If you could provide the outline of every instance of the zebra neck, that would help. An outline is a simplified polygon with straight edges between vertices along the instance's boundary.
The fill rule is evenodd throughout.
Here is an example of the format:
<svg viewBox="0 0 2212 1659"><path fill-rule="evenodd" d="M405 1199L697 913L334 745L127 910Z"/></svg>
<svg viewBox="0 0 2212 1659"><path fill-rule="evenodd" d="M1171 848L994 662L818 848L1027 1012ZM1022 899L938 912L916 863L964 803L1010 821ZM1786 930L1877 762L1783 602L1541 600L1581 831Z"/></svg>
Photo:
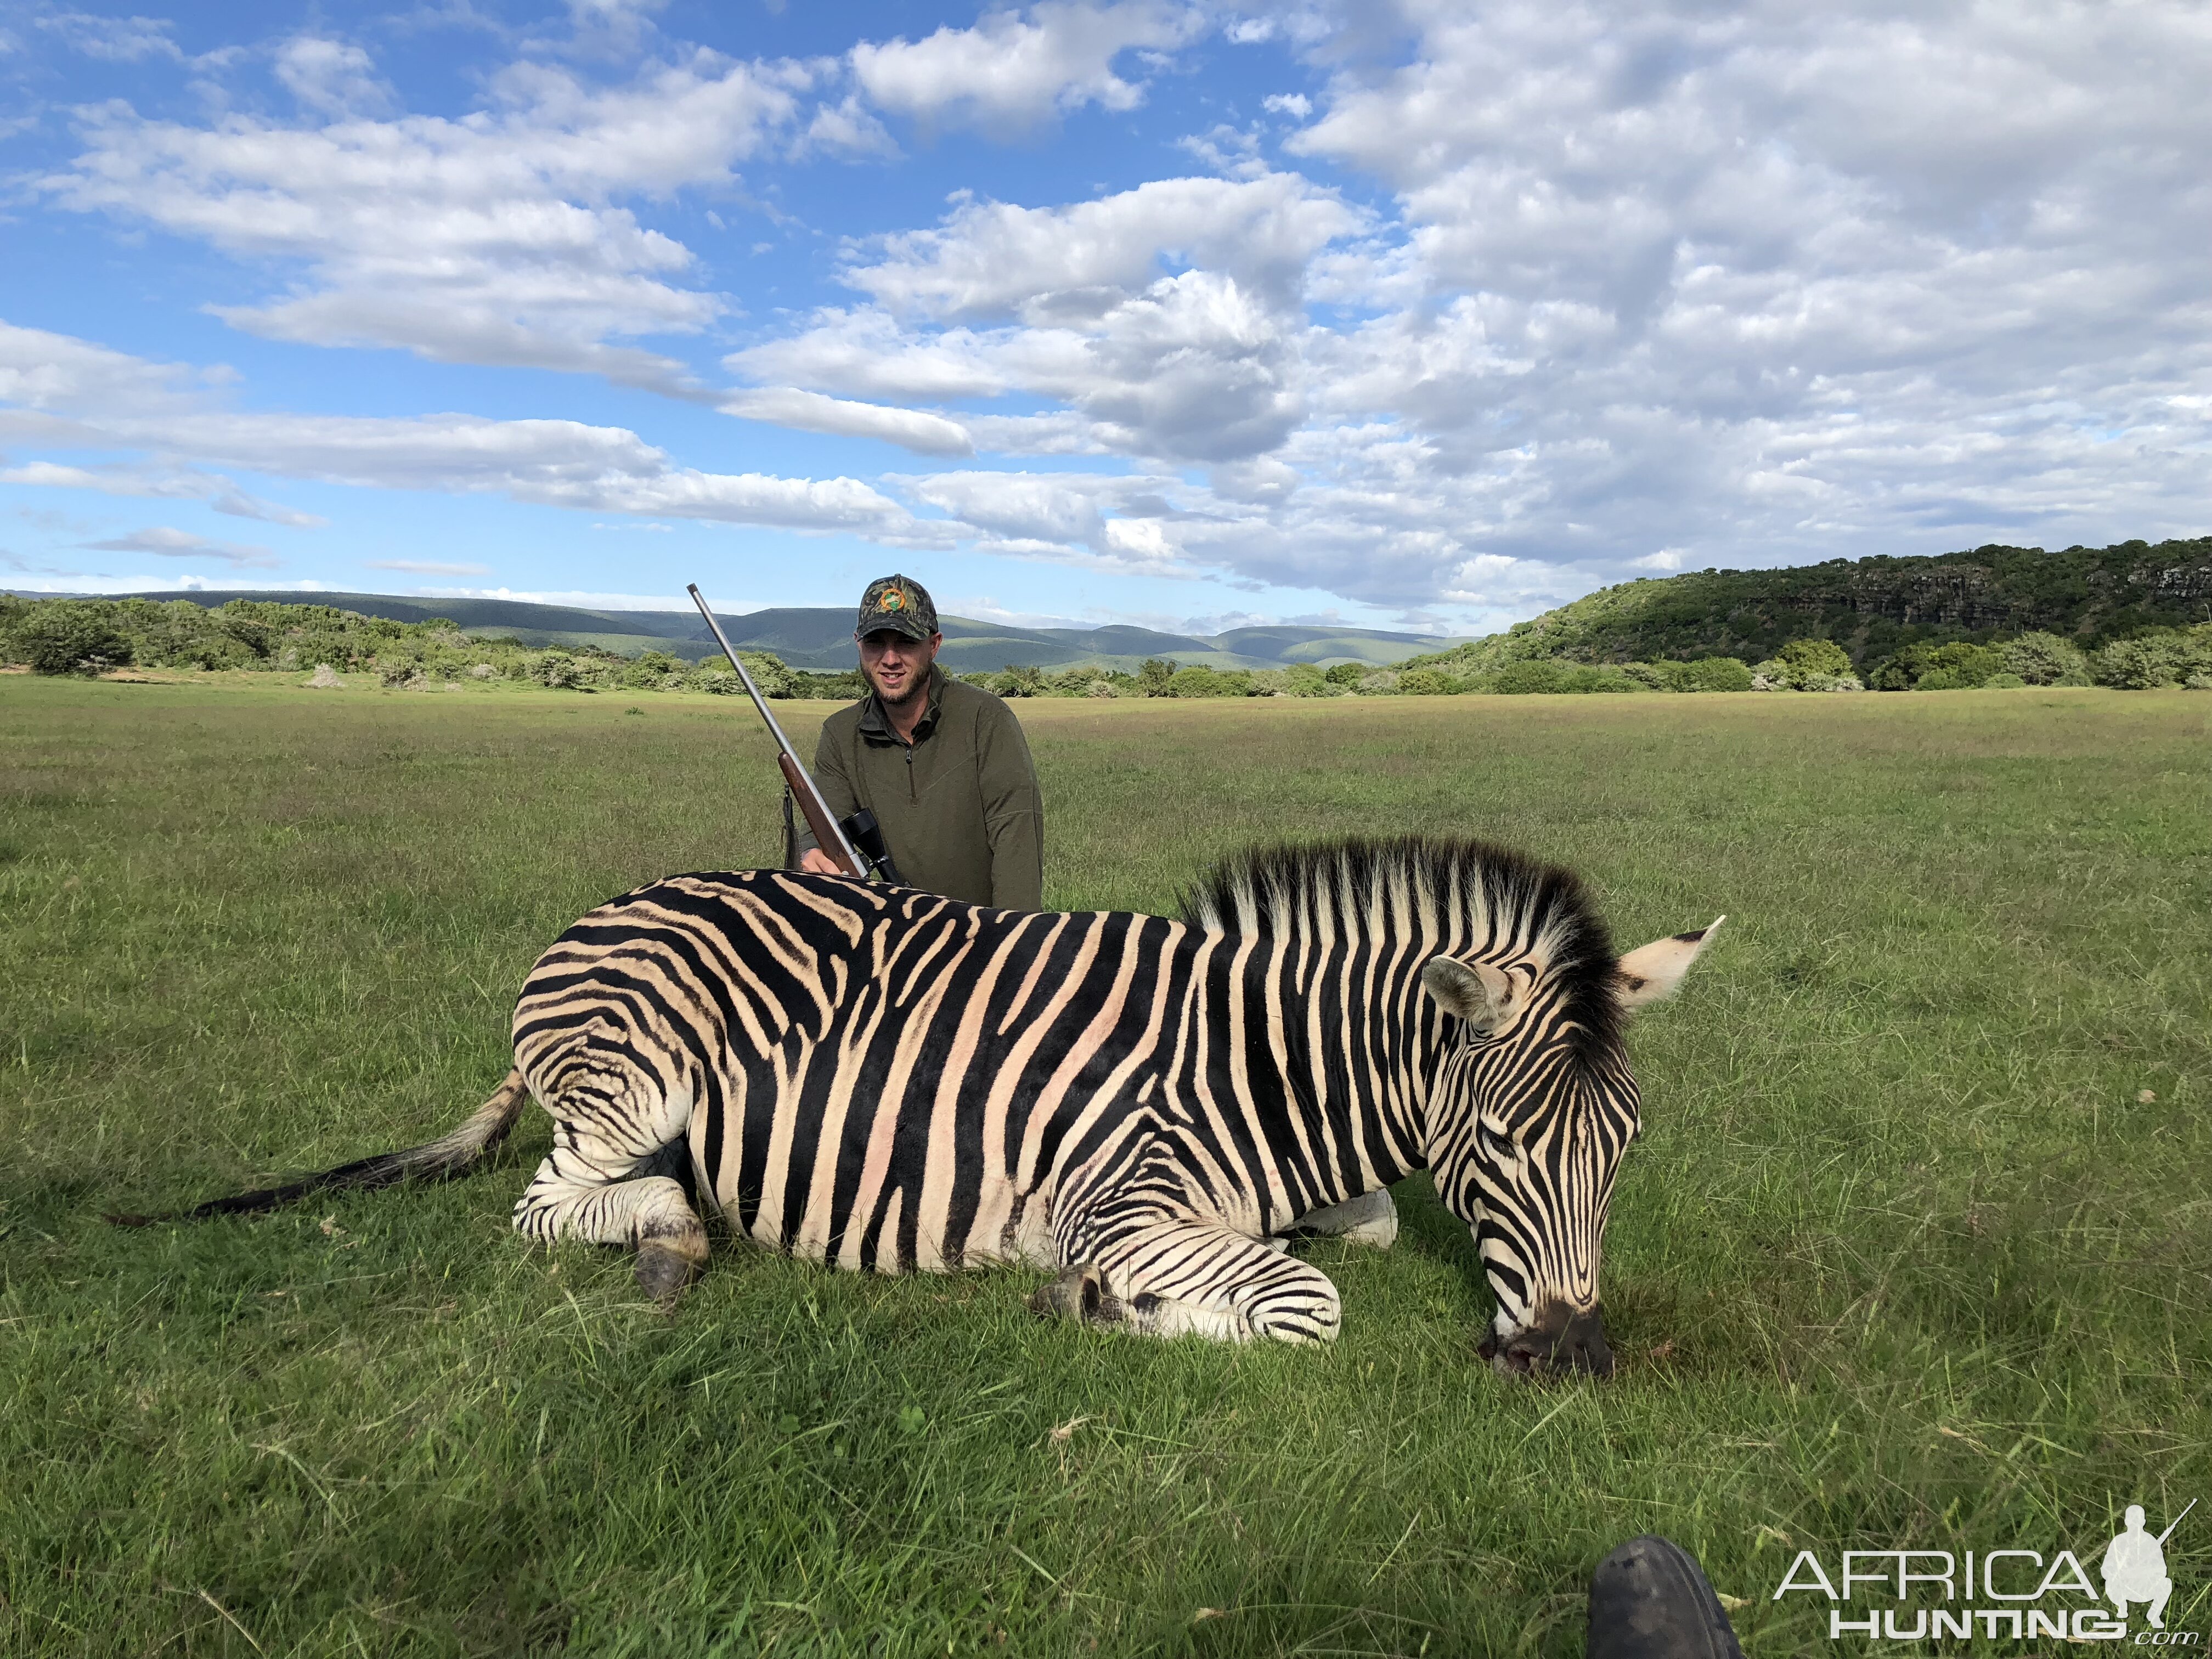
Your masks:
<svg viewBox="0 0 2212 1659"><path fill-rule="evenodd" d="M1375 1190L1426 1164L1425 1109L1439 1036L1418 981L1422 951L1375 946L1358 937L1317 940L1293 937L1224 941L1243 969L1233 976L1241 983L1244 1095L1256 1108L1280 1112L1284 1133L1269 1135L1287 1186L1322 1206Z"/></svg>

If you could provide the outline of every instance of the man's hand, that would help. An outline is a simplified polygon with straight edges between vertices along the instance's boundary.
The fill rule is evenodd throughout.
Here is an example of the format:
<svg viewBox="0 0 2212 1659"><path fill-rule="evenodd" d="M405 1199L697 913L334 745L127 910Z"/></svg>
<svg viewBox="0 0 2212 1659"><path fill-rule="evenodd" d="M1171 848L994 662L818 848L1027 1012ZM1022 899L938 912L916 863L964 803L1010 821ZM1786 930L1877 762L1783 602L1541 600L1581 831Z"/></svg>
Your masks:
<svg viewBox="0 0 2212 1659"><path fill-rule="evenodd" d="M846 873L833 860L818 848L810 848L803 853L800 867L805 872L827 875L841 875Z"/></svg>

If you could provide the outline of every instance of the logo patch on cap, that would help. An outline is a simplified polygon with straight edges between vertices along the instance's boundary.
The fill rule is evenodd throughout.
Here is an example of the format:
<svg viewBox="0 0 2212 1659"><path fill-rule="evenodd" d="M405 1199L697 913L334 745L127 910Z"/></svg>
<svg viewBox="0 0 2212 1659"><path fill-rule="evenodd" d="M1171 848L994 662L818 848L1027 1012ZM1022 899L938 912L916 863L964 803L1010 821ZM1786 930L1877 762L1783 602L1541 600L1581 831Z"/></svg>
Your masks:
<svg viewBox="0 0 2212 1659"><path fill-rule="evenodd" d="M881 611L888 612L900 611L905 608L905 597L899 588L893 586L886 590L878 599L877 607Z"/></svg>

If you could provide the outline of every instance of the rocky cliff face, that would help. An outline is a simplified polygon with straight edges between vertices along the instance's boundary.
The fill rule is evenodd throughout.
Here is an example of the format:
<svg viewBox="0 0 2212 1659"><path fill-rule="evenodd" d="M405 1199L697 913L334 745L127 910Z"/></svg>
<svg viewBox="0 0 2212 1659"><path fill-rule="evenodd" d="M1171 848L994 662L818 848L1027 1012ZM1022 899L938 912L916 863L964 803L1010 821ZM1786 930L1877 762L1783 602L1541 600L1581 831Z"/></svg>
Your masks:
<svg viewBox="0 0 2212 1659"><path fill-rule="evenodd" d="M2144 620L2174 625L2212 618L2212 541L2132 545L2139 556L2115 558L2124 549L2076 550L2049 555L2038 550L1986 549L1936 560L1884 562L1890 568L1866 573L1853 582L1850 602L1855 615L1887 617L1903 626L1973 632L2047 629L2059 632L2098 631L2101 618L2127 611L2171 613ZM1912 570L1896 567L1921 563L1931 568Z"/></svg>

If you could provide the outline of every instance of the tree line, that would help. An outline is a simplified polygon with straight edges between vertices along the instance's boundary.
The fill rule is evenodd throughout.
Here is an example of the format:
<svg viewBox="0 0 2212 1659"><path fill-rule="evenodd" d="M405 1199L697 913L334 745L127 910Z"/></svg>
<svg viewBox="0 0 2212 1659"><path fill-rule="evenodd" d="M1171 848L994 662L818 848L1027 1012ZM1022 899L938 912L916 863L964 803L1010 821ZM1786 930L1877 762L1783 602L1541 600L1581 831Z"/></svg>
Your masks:
<svg viewBox="0 0 2212 1659"><path fill-rule="evenodd" d="M1792 639L1755 663L1723 654L1613 663L1481 653L1492 641L1388 667L1357 663L1243 670L1148 658L1134 672L1097 665L1050 671L1026 665L958 676L1001 696L1188 699L1661 692L1923 690L2046 685L2212 689L2212 623L2146 628L2092 647L2044 629L1983 641L1959 640L1905 643L1860 670L1843 647L1826 636ZM0 599L0 659L48 674L94 674L127 667L314 674L313 684L419 687L501 681L571 690L739 692L739 677L720 654L693 664L655 649L629 658L587 646L532 647L511 637L473 637L443 618L405 623L321 605L237 600L211 609L185 601ZM739 653L764 695L777 698L856 699L865 689L857 669L826 674L793 667L769 653Z"/></svg>

